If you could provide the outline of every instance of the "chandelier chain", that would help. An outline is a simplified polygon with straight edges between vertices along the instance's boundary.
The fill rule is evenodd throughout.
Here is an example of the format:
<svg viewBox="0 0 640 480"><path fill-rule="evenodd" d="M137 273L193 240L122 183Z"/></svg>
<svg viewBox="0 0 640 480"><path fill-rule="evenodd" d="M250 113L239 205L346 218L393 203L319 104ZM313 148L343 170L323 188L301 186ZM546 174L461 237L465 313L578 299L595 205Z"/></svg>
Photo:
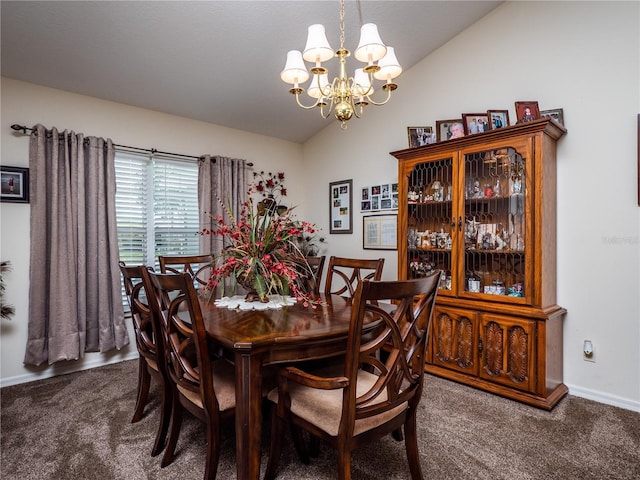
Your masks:
<svg viewBox="0 0 640 480"><path fill-rule="evenodd" d="M344 30L344 23L345 7L344 0L341 0L340 17L340 49L344 51L344 43L345 37Z"/></svg>

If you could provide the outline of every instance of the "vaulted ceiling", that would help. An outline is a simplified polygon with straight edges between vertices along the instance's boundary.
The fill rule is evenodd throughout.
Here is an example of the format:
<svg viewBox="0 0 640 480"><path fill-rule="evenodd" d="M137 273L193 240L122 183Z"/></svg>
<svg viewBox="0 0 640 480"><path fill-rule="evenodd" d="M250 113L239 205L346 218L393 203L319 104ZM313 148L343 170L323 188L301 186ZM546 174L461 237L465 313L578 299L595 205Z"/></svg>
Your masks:
<svg viewBox="0 0 640 480"><path fill-rule="evenodd" d="M327 124L319 115L300 109L280 77L288 49L304 49L308 25L324 23L332 49L339 48L339 1L231 1L1 1L1 69L3 76L63 90L257 133L296 142L304 142ZM393 47L405 71L499 5L501 1L415 1L361 1L360 10L363 23L376 22L383 41ZM345 47L353 52L359 39L360 18L357 2L347 0L345 10ZM337 59L327 63L331 74L337 71ZM357 62L351 58L347 69L352 72ZM396 82L402 88L402 75Z"/></svg>

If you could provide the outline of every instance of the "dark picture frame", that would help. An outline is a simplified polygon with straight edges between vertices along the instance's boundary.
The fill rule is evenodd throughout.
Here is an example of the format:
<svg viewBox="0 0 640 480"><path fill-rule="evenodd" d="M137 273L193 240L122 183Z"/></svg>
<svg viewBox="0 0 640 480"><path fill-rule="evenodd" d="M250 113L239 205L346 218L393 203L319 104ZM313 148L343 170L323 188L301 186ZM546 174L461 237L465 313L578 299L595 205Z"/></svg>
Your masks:
<svg viewBox="0 0 640 480"><path fill-rule="evenodd" d="M460 137L455 138L461 138L464 134L464 125L461 117L457 119L443 120L436 120L436 127L437 141L439 142L452 139L451 136L451 129L455 124L459 124L462 134Z"/></svg>
<svg viewBox="0 0 640 480"><path fill-rule="evenodd" d="M540 119L540 112L539 107L537 101L515 101L516 119L516 123L524 123Z"/></svg>
<svg viewBox="0 0 640 480"><path fill-rule="evenodd" d="M540 118L550 117L554 118L557 122L564 126L564 118L563 109L561 108L555 108L557 109L552 109L548 110L540 111Z"/></svg>
<svg viewBox="0 0 640 480"><path fill-rule="evenodd" d="M29 169L20 167L0 166L0 201L4 202L19 203L29 203Z"/></svg>
<svg viewBox="0 0 640 480"><path fill-rule="evenodd" d="M381 215L375 215L363 216L363 249L380 250L397 250L397 214L383 214Z"/></svg>
<svg viewBox="0 0 640 480"><path fill-rule="evenodd" d="M433 126L423 126L421 127L407 127L408 139L409 148L413 148L430 144L436 141L433 135Z"/></svg>
<svg viewBox="0 0 640 480"><path fill-rule="evenodd" d="M330 234L351 234L353 230L352 185L352 180L350 179L330 183L329 188Z"/></svg>
<svg viewBox="0 0 640 480"><path fill-rule="evenodd" d="M491 129L488 115L485 111L485 113L462 113L462 119L464 130L465 135L469 135L478 133L482 133Z"/></svg>
<svg viewBox="0 0 640 480"><path fill-rule="evenodd" d="M496 129L502 128L510 126L509 111L507 110L488 110L487 115L489 119L490 128L495 130Z"/></svg>

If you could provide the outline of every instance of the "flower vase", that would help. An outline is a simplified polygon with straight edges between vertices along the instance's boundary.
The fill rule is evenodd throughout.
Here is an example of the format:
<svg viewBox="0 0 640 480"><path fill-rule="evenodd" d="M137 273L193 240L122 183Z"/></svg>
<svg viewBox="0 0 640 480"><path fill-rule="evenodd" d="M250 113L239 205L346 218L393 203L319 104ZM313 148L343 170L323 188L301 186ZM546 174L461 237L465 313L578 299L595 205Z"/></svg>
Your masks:
<svg viewBox="0 0 640 480"><path fill-rule="evenodd" d="M247 292L245 299L246 302L250 302L259 301L266 304L269 300L265 294L262 298L255 286L256 280L254 277L246 278L238 279L238 282Z"/></svg>
<svg viewBox="0 0 640 480"><path fill-rule="evenodd" d="M276 200L272 196L268 196L261 201L257 204L258 214L260 217L268 213L272 214L277 208Z"/></svg>

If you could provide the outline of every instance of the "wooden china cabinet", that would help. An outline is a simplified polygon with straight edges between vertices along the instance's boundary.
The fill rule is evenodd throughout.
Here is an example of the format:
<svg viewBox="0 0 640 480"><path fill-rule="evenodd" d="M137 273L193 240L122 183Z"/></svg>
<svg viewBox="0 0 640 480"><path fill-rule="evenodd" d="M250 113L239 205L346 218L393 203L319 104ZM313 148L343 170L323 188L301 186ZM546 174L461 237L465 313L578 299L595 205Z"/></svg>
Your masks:
<svg viewBox="0 0 640 480"><path fill-rule="evenodd" d="M398 279L417 278L436 268L443 272L433 322L425 371L544 409L552 409L568 390L563 383L562 346L563 320L566 310L556 304L556 142L567 132L556 120L542 119L425 146L390 152L399 161L398 258Z"/></svg>

